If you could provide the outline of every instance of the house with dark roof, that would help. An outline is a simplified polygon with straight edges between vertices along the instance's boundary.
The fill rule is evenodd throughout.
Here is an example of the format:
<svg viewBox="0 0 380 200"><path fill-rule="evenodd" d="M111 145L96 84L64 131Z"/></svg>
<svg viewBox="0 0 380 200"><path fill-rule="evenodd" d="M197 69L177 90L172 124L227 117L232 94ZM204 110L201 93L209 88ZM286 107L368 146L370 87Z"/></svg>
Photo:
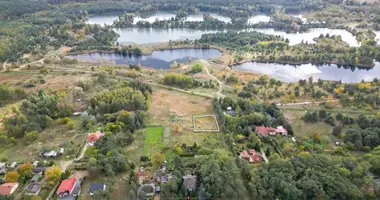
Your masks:
<svg viewBox="0 0 380 200"><path fill-rule="evenodd" d="M40 172L38 173L32 177L33 178L29 181L33 183L34 183L39 181L42 177L42 172Z"/></svg>
<svg viewBox="0 0 380 200"><path fill-rule="evenodd" d="M32 168L32 171L35 173L40 173L44 174L47 168L48 167L36 167Z"/></svg>
<svg viewBox="0 0 380 200"><path fill-rule="evenodd" d="M81 188L81 180L78 179L74 177L71 178L67 179L66 179L62 181L59 187L56 192L57 196L58 196L58 200L75 200L78 195L80 194Z"/></svg>
<svg viewBox="0 0 380 200"><path fill-rule="evenodd" d="M92 183L90 186L89 191L89 195L92 196L93 196L96 191L102 191L106 190L106 185L103 183Z"/></svg>
<svg viewBox="0 0 380 200"><path fill-rule="evenodd" d="M196 185L197 181L196 176L189 174L184 176L183 177L183 185L186 190L190 191L194 191L196 189Z"/></svg>
<svg viewBox="0 0 380 200"><path fill-rule="evenodd" d="M99 131L95 131L97 132L91 133L89 134L87 138L87 145L89 146L93 146L96 142L97 141L106 134L104 133Z"/></svg>
<svg viewBox="0 0 380 200"><path fill-rule="evenodd" d="M25 190L25 194L28 195L38 195L40 193L41 189L41 185L38 183L33 182L31 183L30 183L26 186Z"/></svg>
<svg viewBox="0 0 380 200"><path fill-rule="evenodd" d="M13 194L15 192L19 185L19 183L15 182L17 183L5 183L0 185L0 195L5 196L9 196Z"/></svg>

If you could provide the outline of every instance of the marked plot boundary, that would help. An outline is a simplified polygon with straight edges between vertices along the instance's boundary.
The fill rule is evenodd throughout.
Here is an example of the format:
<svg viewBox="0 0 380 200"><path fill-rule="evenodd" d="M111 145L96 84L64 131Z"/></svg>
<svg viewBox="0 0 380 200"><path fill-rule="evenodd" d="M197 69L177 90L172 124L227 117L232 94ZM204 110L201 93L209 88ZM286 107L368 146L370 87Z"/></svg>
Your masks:
<svg viewBox="0 0 380 200"><path fill-rule="evenodd" d="M193 122L194 132L218 132L220 131L217 119L215 115L200 115L196 116L193 116ZM216 129L197 129L196 123L197 119L201 119L199 118L212 118L214 123L214 127L216 127Z"/></svg>

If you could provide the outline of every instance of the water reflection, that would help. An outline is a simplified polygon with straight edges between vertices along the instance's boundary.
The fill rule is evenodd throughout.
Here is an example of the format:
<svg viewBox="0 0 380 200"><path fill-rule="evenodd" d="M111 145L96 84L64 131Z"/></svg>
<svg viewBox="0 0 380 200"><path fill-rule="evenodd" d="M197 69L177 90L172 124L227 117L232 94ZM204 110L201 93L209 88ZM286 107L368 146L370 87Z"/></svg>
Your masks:
<svg viewBox="0 0 380 200"><path fill-rule="evenodd" d="M188 62L195 59L202 59L207 60L211 58L215 58L221 56L222 54L219 50L215 49L174 49L172 50L153 51L151 55L142 56L130 55L125 55L113 53L93 53L73 55L65 56L68 58L74 58L79 59L84 61L95 62L99 62L108 61L117 64L140 64L145 67L149 67L159 69L168 69L175 60L178 63Z"/></svg>
<svg viewBox="0 0 380 200"><path fill-rule="evenodd" d="M324 65L318 66L310 64L305 64L297 66L277 64L273 63L264 63L249 62L233 66L233 69L238 70L256 72L266 74L271 77L287 82L296 82L301 79L306 79L311 76L316 80L316 79L320 78L324 80L342 80L342 82L359 82L363 80L368 81L372 81L375 77L380 78L380 63L376 63L376 66L372 68L362 68L346 66L328 65Z"/></svg>

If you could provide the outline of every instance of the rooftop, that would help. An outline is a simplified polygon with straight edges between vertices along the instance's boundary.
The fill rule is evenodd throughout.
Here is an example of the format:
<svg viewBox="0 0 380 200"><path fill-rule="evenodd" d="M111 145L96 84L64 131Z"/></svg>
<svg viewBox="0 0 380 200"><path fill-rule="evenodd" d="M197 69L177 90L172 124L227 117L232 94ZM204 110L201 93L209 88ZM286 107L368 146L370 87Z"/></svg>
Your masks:
<svg viewBox="0 0 380 200"><path fill-rule="evenodd" d="M106 189L106 187L104 183L92 183L90 186L89 190L89 194L92 195L97 191L104 190Z"/></svg>

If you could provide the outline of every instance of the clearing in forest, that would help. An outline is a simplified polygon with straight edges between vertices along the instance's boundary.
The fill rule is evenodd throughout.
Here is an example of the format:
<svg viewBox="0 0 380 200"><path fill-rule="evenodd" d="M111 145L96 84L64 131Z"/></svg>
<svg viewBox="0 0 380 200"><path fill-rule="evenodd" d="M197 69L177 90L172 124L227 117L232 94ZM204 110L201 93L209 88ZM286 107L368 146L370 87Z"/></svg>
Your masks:
<svg viewBox="0 0 380 200"><path fill-rule="evenodd" d="M144 145L144 155L149 157L150 156L154 154L155 152L159 152L163 142L163 127L159 127L149 127L146 129L146 133Z"/></svg>

